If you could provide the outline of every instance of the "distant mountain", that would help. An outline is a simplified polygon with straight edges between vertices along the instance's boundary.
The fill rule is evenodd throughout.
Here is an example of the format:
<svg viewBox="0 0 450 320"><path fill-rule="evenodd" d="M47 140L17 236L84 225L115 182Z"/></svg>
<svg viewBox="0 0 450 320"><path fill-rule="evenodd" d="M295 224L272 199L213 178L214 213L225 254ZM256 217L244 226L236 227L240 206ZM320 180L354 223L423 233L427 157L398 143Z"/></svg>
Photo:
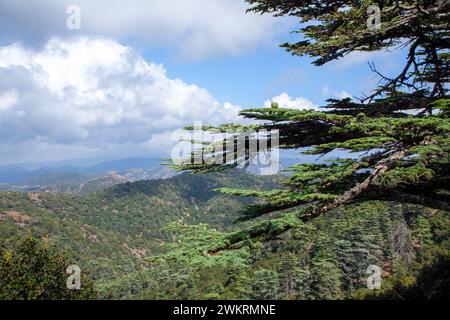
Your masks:
<svg viewBox="0 0 450 320"><path fill-rule="evenodd" d="M33 176L34 174L30 171L27 170L22 167L14 165L9 165L7 166L1 166L0 169L0 183L4 183L15 182L23 180Z"/></svg>
<svg viewBox="0 0 450 320"><path fill-rule="evenodd" d="M131 181L147 180L164 179L168 179L178 174L178 173L166 166L160 166L150 169L130 169L119 173Z"/></svg>
<svg viewBox="0 0 450 320"><path fill-rule="evenodd" d="M113 186L123 183L144 180L167 179L178 174L166 166L159 166L149 169L130 169L118 172L112 171L98 175L91 173L45 173L18 182L0 183L0 191L33 192L58 192L80 194L86 194L92 192L100 191Z"/></svg>
<svg viewBox="0 0 450 320"><path fill-rule="evenodd" d="M84 167L74 167L70 166L64 167L44 167L38 170L50 172L67 173L76 173L91 174L100 175L111 171L118 172L124 171L132 169L153 169L161 166L161 160L154 158L129 158L121 160L109 161L99 163L92 166Z"/></svg>
<svg viewBox="0 0 450 320"><path fill-rule="evenodd" d="M106 175L97 177L89 180L79 185L78 190L74 192L82 195L103 190L114 186L119 184L133 181L123 176L111 173Z"/></svg>
<svg viewBox="0 0 450 320"><path fill-rule="evenodd" d="M155 170L162 167L161 164L162 160L155 158L129 158L125 159L101 162L85 166L82 165L78 166L69 166L49 164L34 165L32 164L20 164L0 166L0 183L7 183L22 182L27 179L38 177L50 174L75 174L85 174L98 176L103 175L109 172L123 172L129 170L136 169Z"/></svg>
<svg viewBox="0 0 450 320"><path fill-rule="evenodd" d="M47 191L58 192L78 192L79 186L96 177L94 175L90 175L77 173L46 173L38 176L34 176L18 182L0 183L0 190L6 191L29 192Z"/></svg>
<svg viewBox="0 0 450 320"><path fill-rule="evenodd" d="M188 223L207 223L222 230L232 227L244 202L249 202L235 197L230 197L213 191L214 188L236 186L269 188L275 186L273 177L269 178L253 176L244 172L234 172L225 174L194 175L185 173L166 180L143 181L121 184L99 192L88 192L83 196L66 193L38 193L0 192L0 247L16 237L24 237L29 233L38 238L48 238L61 249L65 250L69 257L83 269L87 269L99 282L100 286L145 265L145 258L161 251L161 244L169 239L162 228L170 222L177 221ZM110 185L108 179L121 180L121 176L110 175L105 177L91 179L81 187L87 191L94 191L100 185ZM85 179L82 175L66 177L68 182L80 182L76 179ZM56 176L48 176L49 182Z"/></svg>
<svg viewBox="0 0 450 320"><path fill-rule="evenodd" d="M143 180L166 179L174 176L178 173L168 167L161 164L161 160L154 158L130 158L118 160L106 161L87 166L57 166L50 164L38 166L30 164L23 164L3 166L0 167L0 190L7 191L28 192L32 191L37 192L63 192L83 194L102 190L109 187L122 183Z"/></svg>

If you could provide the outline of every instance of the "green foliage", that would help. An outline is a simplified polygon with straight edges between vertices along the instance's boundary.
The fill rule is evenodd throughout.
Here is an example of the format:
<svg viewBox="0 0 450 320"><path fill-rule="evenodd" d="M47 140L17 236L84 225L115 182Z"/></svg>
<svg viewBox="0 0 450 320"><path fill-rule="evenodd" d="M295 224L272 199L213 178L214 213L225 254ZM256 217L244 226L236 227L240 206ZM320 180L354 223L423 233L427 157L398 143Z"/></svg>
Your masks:
<svg viewBox="0 0 450 320"><path fill-rule="evenodd" d="M126 287L129 282L136 283L143 278L145 284L134 294L124 296L140 299L344 299L367 298L375 294L382 295L393 288L395 283L413 284L420 281L421 270L437 262L443 253L450 249L450 220L447 213L416 206L387 202L371 201L335 210L327 216L318 218L306 224L297 225L281 237L265 243L250 242L244 247L211 254L206 253L212 242L218 241L226 235L205 225L190 226L173 223L164 230L172 235L172 242L167 244L168 252L149 259L151 263L148 268L134 275L134 281L130 281L130 275L116 281L116 286ZM383 268L382 290L374 292L366 289L367 267L374 264ZM433 273L433 279L442 279L442 289L449 276Z"/></svg>
<svg viewBox="0 0 450 320"><path fill-rule="evenodd" d="M372 69L380 75L384 83L374 94L366 99L371 101L381 93L388 93L393 97L400 95L399 90L403 87L417 92L426 93L432 96L444 96L448 90L444 84L449 81L449 38L448 34L450 5L447 0L429 1L425 0L387 1L366 0L362 1L344 1L290 0L286 1L272 0L246 0L251 6L249 11L265 14L270 13L276 16L295 16L301 21L301 29L295 32L303 35L296 43L286 43L282 45L290 53L301 56L306 55L317 59L312 62L319 66L331 61L339 59L348 54L355 51L376 51L384 49L391 49L401 45L409 47L409 54L402 72L397 77L391 78L381 75L373 64ZM370 26L371 15L376 12L370 8L374 6L378 7L381 20L378 26Z"/></svg>
<svg viewBox="0 0 450 320"><path fill-rule="evenodd" d="M0 193L0 243L5 244L18 237L24 238L31 233L36 239L48 239L60 250L65 252L68 260L78 265L93 277L101 298L124 296L137 292L145 282L138 279L128 279L127 285L113 286L117 279L125 275L141 272L148 264L147 258L170 250L165 244L171 239L164 227L170 223L189 224L206 223L222 231L230 230L244 204L250 204L250 200L234 199L213 191L213 189L232 185L239 185L243 187L258 186L263 189L269 189L275 187L280 179L275 177L262 178L241 172L230 172L225 174L203 175L184 174L167 180L153 181L145 181L117 186L105 191L82 196L60 193L24 193L6 192ZM132 288L125 292L123 288Z"/></svg>
<svg viewBox="0 0 450 320"><path fill-rule="evenodd" d="M79 300L92 299L96 299L97 295L92 282L86 274L82 273L81 283L82 285L80 290L68 290L66 283L67 279L66 268L70 265L64 255L60 254L53 248L46 244L40 244L31 237L25 239L9 248L2 248L0 251L0 300L63 300L74 299Z"/></svg>
<svg viewBox="0 0 450 320"><path fill-rule="evenodd" d="M247 130L263 132L279 131L281 148L292 149L303 148L304 153L323 155L341 148L352 154L351 159L337 159L325 164L300 164L290 167L280 186L278 177L264 179L237 172L229 174L222 172L237 166L237 162L195 164L189 161L173 167L195 173L216 172L205 176L184 174L167 181L129 183L83 197L60 194L0 193L0 234L3 243L28 231L38 238L50 237L53 243L66 250L71 260L78 261L92 274L102 298L183 299L256 299L437 298L448 296L448 254L450 250L450 160L450 136L448 84L449 80L449 1L414 0L391 3L383 1L247 0L253 12L299 17L303 25L299 31L304 36L299 42L283 45L291 54L315 57L314 64L321 65L356 51L374 51L404 44L409 50L404 68L396 78L386 77L370 66L381 78L380 85L373 93L357 102L350 99L329 100L323 111L286 110L273 103L270 108L243 110L241 116L260 121L254 125L224 124L218 127L206 126L200 129L214 133L233 132L227 140L203 144L191 157L203 156L210 160L217 157L235 159L235 150L216 151L216 146L228 145L245 135ZM30 241L14 250L3 248L0 272L3 298L73 298L59 288L64 259ZM366 269L371 264L380 265L384 271L383 290L375 294L365 289ZM383 21L380 28L367 28L367 8L379 4ZM239 216L239 211L243 212L237 225L232 224ZM231 199L229 195L242 196L241 200Z"/></svg>
<svg viewBox="0 0 450 320"><path fill-rule="evenodd" d="M270 214L283 214L283 210L297 210L299 219L306 221L328 212L336 207L356 200L367 199L402 201L424 205L450 211L450 205L448 196L450 176L450 123L445 113L408 115L398 116L395 105L388 114L366 116L362 113L342 115L336 113L336 109L324 112L272 108L245 110L241 114L245 117L273 122L260 127L269 130L280 130L280 145L286 148L307 147L305 154L318 154L323 155L338 149L343 149L349 152L362 152L353 160L337 159L328 164L318 165L303 164L295 165L288 169L290 176L283 181L284 187L263 192L250 189L226 188L220 189L224 194L260 198L258 204L247 207L241 220L246 220ZM241 233L217 248L225 249L249 238L262 236L288 230L293 225L287 224L276 229L270 229L271 222L267 222L245 231L246 235ZM181 164L178 168L200 172L215 171L219 168L226 169L237 165L237 162L223 164L207 164L191 166L188 159L185 165ZM441 106L447 99L441 99L437 105ZM430 103L431 108L436 108L436 103ZM412 107L399 106L400 110ZM345 110L345 104L338 107ZM226 152L234 153L234 149Z"/></svg>
<svg viewBox="0 0 450 320"><path fill-rule="evenodd" d="M236 174L190 175L169 180L169 186L173 182L177 187L175 194L152 181L119 186L106 192L80 197L61 194L33 195L34 201L26 194L2 193L0 198L0 226L2 243L5 248L13 248L8 245L16 236L25 237L30 230L38 238L49 238L50 242L66 252L66 261L77 264L92 276L100 297L106 299L333 299L370 297L374 294L365 289L366 269L369 264L380 265L385 272L382 292L393 289L397 282L410 285L417 282L422 268L438 261L439 257L450 251L450 221L448 213L412 205L404 205L392 202L369 201L336 209L307 223L302 223L297 210L284 213L270 220L261 218L233 225L231 217L237 218L240 205L230 206L235 200L211 191L196 195L199 200L191 201L191 188L197 189L206 183L202 193L225 184L248 186L258 184L264 189L272 189L277 179L243 177L241 172ZM182 210L199 210L196 221L176 214L184 212L169 205L165 211L163 203L174 200L187 201ZM141 206L150 206L156 199L160 208L154 221L150 219L151 215L140 215ZM243 245L229 250L207 253L225 243L232 243L237 237ZM248 231L264 234L265 243L258 241ZM49 279L57 279L55 270L47 267ZM100 219L101 215L109 215L110 222ZM22 214L5 216L2 212L13 212ZM229 219L217 219L217 215L226 215ZM4 286L6 294L14 292ZM282 233L287 224L291 230ZM34 279L42 278L46 275L42 273ZM61 277L67 277L63 270Z"/></svg>
<svg viewBox="0 0 450 320"><path fill-rule="evenodd" d="M241 220L245 220L270 215L283 215L285 210L297 210L298 219L307 221L329 212L337 207L365 199L389 200L420 204L450 211L449 197L450 165L449 159L450 131L448 112L449 53L449 1L436 1L412 0L394 4L383 1L311 1L246 0L251 6L249 11L278 16L292 16L300 18L302 26L297 32L305 36L299 42L282 45L294 55L308 55L316 59L313 64L322 65L356 51L377 51L402 44L409 49L405 67L395 79L384 76L371 64L372 69L381 79L379 88L372 94L355 102L348 98L339 100L331 99L322 111L283 109L276 107L243 110L240 116L260 121L252 130L279 131L281 149L306 148L305 154L323 155L342 148L350 153L361 152L353 162L339 159L329 166L299 165L291 168L292 177L285 182L285 188L266 192L229 188L221 190L227 194L259 197L264 203L247 207ZM219 142L207 144L193 152L192 159L203 158L204 164L194 164L188 159L176 168L202 173L228 169L248 160L248 158L235 160L237 155L234 148L216 150L215 145L226 145L242 136L246 126L227 124L216 128L204 126L203 130L214 132L235 128L238 132ZM229 237L212 252L243 244L239 242L268 235L274 236L293 227L291 223L280 224L267 221ZM372 28L367 24L368 10L373 5L378 7L383 20L380 26ZM217 156L232 160L225 163L213 163Z"/></svg>

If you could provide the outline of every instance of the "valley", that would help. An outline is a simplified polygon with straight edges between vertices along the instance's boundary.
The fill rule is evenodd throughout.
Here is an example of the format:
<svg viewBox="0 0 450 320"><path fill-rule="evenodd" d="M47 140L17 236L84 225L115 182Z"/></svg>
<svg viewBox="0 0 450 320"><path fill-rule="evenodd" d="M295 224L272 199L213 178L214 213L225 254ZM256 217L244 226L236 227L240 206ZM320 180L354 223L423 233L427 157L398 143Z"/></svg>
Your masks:
<svg viewBox="0 0 450 320"><path fill-rule="evenodd" d="M0 192L0 239L2 247L8 247L18 240L30 235L42 242L53 245L67 256L70 263L78 265L93 281L102 299L339 299L351 297L363 297L371 293L365 288L366 266L372 264L381 266L387 288L419 273L423 265L429 264L440 253L450 248L450 219L446 213L413 205L374 201L342 208L262 244L249 242L247 247L211 256L204 253L210 245L227 234L255 223L251 222L235 223L245 205L254 203L252 199L229 196L213 191L218 188L232 186L249 187L268 190L280 184L282 177L262 177L236 170L231 172L200 175L185 173L168 179L122 183L99 191L91 192L82 195L68 192Z"/></svg>

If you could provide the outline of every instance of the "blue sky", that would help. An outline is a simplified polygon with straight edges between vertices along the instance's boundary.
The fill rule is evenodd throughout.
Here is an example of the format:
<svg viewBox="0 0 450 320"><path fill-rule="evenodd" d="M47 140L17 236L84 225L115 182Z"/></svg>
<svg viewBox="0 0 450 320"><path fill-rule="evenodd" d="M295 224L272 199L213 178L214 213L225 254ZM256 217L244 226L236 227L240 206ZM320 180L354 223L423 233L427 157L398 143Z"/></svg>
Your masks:
<svg viewBox="0 0 450 320"><path fill-rule="evenodd" d="M145 44L131 44L141 49L146 60L164 64L170 77L178 77L188 82L197 84L208 89L220 102L232 102L245 107L260 107L269 97L273 97L285 92L293 97L304 97L319 105L326 104L326 99L338 97L342 93L347 93L353 96L360 97L362 93L369 93L376 85L379 78L370 70L368 63L373 61L382 73L388 75L393 75L400 71L407 52L405 49L396 49L390 52L357 52L340 60L321 66L312 65L313 58L306 56L293 56L278 44L301 41L303 36L291 33L301 25L291 18L272 18L281 19L288 22L276 35L272 46L268 46L236 55L217 57L212 57L198 61L183 60L172 55L170 49L152 48L145 48Z"/></svg>
<svg viewBox="0 0 450 320"><path fill-rule="evenodd" d="M307 56L301 57L291 55L277 45L241 55L207 59L200 61L188 61L175 58L166 50L151 49L143 50L145 59L159 63L163 63L170 77L178 77L188 82L197 84L208 89L220 102L232 102L245 107L260 107L265 100L285 92L294 97L304 97L319 105L324 105L327 98L334 98L342 92L346 92L353 96L360 97L362 92L369 93L376 85L378 78L368 67L368 62L375 62L380 69L387 74L394 74L402 66L401 62L405 55L405 50L400 49L390 53L357 53L338 61L320 67L312 65L313 59ZM291 40L295 41L295 37L286 37L292 29L286 28L285 34L280 34L277 39L278 44Z"/></svg>
<svg viewBox="0 0 450 320"><path fill-rule="evenodd" d="M139 0L118 1L96 0L3 0L0 4L0 135L0 164L20 162L62 160L71 158L145 156L168 154L175 142L173 136L176 130L195 121L215 124L239 120L236 113L243 108L261 107L273 100L284 106L295 108L315 108L324 104L326 99L351 96L361 96L361 92L368 92L376 86L377 79L366 64L373 60L381 71L389 75L398 71L405 53L401 51L390 53L354 53L339 61L320 67L312 66L310 58L292 56L279 47L280 43L299 40L299 35L289 33L299 26L295 19L276 18L245 13L246 3L241 0L154 0L150 2ZM67 21L73 14L66 9L74 3L80 10L80 30L67 29Z"/></svg>

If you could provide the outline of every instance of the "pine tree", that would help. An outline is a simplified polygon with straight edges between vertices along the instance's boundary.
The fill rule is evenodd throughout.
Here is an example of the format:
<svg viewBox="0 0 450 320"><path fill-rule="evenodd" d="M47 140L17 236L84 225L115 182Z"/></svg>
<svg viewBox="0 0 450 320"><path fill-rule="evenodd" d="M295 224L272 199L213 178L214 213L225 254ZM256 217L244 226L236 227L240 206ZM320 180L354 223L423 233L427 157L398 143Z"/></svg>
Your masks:
<svg viewBox="0 0 450 320"><path fill-rule="evenodd" d="M374 92L355 101L348 98L340 100L331 99L322 111L311 111L276 108L261 108L244 110L240 114L245 118L258 120L258 124L252 125L227 124L216 127L204 127L203 130L215 133L235 131L223 141L207 144L193 152L192 159L203 158L201 163L185 162L174 167L201 173L227 169L249 161L250 153L238 154L235 148L216 148L232 145L250 129L267 135L245 139L268 140L273 132L279 132L280 148L306 148L305 154L324 155L338 149L364 153L358 159L338 159L326 164L298 164L290 167L291 175L285 180L282 188L266 191L225 188L219 190L225 194L261 198L261 203L247 208L241 220L266 217L250 228L227 235L210 246L210 254L245 245L255 240L272 239L292 228L349 203L371 200L387 200L418 204L449 211L450 169L449 163L450 145L450 100L448 95L450 34L450 2L441 0L387 1L247 0L251 5L250 11L279 16L292 16L300 18L303 27L297 32L304 34L304 41L282 45L293 55L307 55L317 59L313 63L319 66L355 51L374 51L402 46L410 48L404 67L398 76L390 78L379 73L373 64L372 68L380 77L380 85ZM372 5L379 5L382 20L380 27L368 28L367 13ZM220 157L224 162L210 161Z"/></svg>
<svg viewBox="0 0 450 320"><path fill-rule="evenodd" d="M257 300L274 300L278 298L278 292L280 283L277 272L271 270L261 269L254 272L253 277L253 291L252 289L253 294L252 299Z"/></svg>

